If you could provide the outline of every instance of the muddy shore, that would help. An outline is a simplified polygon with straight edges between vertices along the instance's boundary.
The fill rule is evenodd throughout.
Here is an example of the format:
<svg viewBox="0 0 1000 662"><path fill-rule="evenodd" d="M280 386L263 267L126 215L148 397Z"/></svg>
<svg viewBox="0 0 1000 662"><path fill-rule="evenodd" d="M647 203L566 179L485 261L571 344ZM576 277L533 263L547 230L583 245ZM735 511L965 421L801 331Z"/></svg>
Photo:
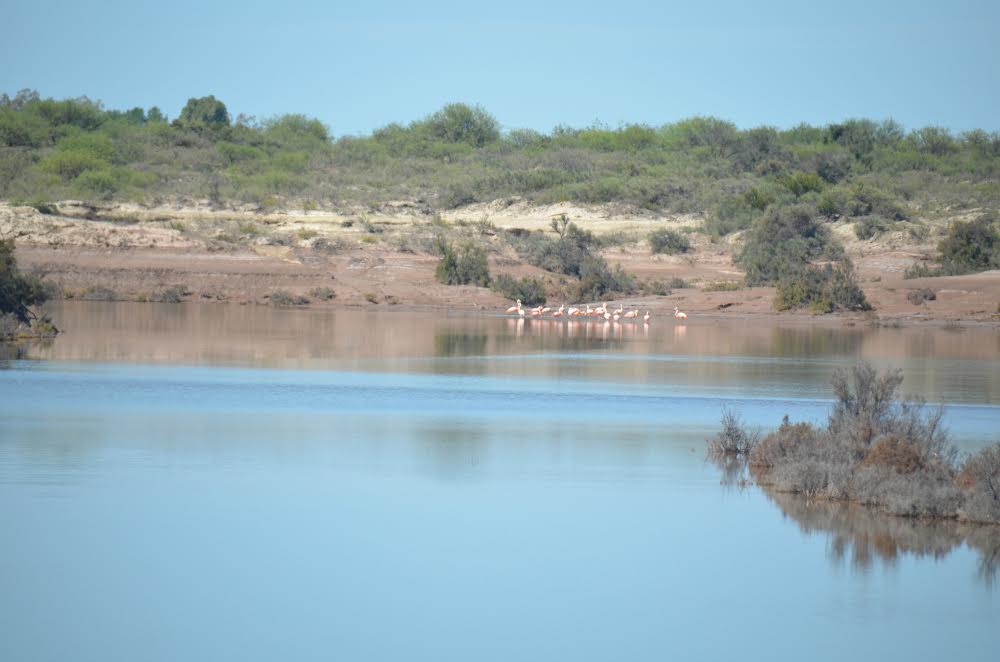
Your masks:
<svg viewBox="0 0 1000 662"><path fill-rule="evenodd" d="M857 241L849 224L834 224L833 230L856 265L863 289L876 311L864 314L812 315L807 312L779 313L773 310L774 288L744 288L728 291L707 291L721 283L739 282L743 275L731 262L738 237L713 242L699 230L701 220L696 216L657 217L559 205L544 207L477 207L436 215L401 205L372 213L353 211L305 211L265 214L250 211L110 205L103 207L67 201L43 214L32 208L0 204L0 232L17 237L18 259L23 268L43 272L67 298L82 298L98 288L125 300L147 300L166 288L183 285L186 301L264 305L277 290L308 296L315 288L330 288L337 294L329 302L312 297L311 306L392 306L401 309L430 308L497 310L509 305L506 299L487 288L443 285L433 278L438 258L420 247L428 228L457 234L479 230L485 238L495 229L543 230L560 213L599 236L613 234L618 241L600 252L612 264L619 264L646 282L682 279L690 286L670 289L668 296L634 295L613 302L665 316L676 306L701 317L770 318L826 324L895 323L1000 325L1000 271L953 277L903 279L906 268L933 255L934 227L922 243L896 232L868 241ZM565 300L560 295L568 280L527 264L507 247L490 250L490 272L543 278L550 292L550 305L587 303ZM658 226L686 231L693 249L682 256L651 255L644 235ZM915 305L906 297L912 290L933 289L936 299Z"/></svg>

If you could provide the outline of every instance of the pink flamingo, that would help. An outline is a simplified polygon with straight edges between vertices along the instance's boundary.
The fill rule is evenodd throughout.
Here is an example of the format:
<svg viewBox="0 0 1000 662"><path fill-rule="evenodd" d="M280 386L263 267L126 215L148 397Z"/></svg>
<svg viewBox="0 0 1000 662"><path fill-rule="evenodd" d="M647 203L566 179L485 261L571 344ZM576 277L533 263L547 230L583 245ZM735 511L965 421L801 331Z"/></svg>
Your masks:
<svg viewBox="0 0 1000 662"><path fill-rule="evenodd" d="M517 299L516 304L516 305L511 307L506 310L507 313L514 313L521 309L521 303L520 299Z"/></svg>
<svg viewBox="0 0 1000 662"><path fill-rule="evenodd" d="M554 317L559 317L563 316L564 306L561 305L558 310L556 310L553 314Z"/></svg>
<svg viewBox="0 0 1000 662"><path fill-rule="evenodd" d="M648 325L650 318L650 314L648 310L647 310L643 318L643 322Z"/></svg>
<svg viewBox="0 0 1000 662"><path fill-rule="evenodd" d="M638 309L637 309L625 312L623 316L626 318L634 318L638 317Z"/></svg>
<svg viewBox="0 0 1000 662"><path fill-rule="evenodd" d="M685 313L681 311L675 306L674 309L674 317L680 319L687 319L688 315Z"/></svg>

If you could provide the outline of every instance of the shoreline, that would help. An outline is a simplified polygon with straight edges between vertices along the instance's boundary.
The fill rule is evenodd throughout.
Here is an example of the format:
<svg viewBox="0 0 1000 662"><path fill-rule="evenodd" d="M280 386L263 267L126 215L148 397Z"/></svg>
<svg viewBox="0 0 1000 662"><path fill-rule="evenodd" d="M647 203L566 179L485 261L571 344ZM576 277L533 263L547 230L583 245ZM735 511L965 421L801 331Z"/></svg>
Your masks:
<svg viewBox="0 0 1000 662"><path fill-rule="evenodd" d="M434 232L458 239L469 236L487 245L491 274L544 280L550 306L587 304L569 299L573 279L531 266L489 232L481 235L475 220L463 220L462 209L448 213L449 220L432 220L405 208L349 224L331 212L259 216L252 212L157 208L139 213L130 206L112 205L94 217L91 206L62 204L59 214L42 214L33 209L0 203L0 230L17 233L17 258L23 269L42 273L59 287L64 299L151 300L167 289L182 287L181 301L267 305L271 294L280 291L312 299L309 307L388 308L402 310L469 310L501 312L512 302L486 287L441 285L433 276L439 258L427 248ZM563 208L574 214L573 222L612 242L598 251L611 265L620 265L649 290L663 291L663 295L639 294L606 299L613 304L650 311L658 320L671 315L675 305L691 315L693 320L767 320L771 323L845 327L863 325L977 327L1000 328L1000 270L957 276L903 279L904 270L930 256L932 246L908 244L905 237L889 236L865 242L854 240L849 223L832 227L856 266L860 283L875 311L815 314L805 310L779 312L773 309L774 287L739 287L743 274L731 263L736 241L732 236L714 242L697 227L703 220L687 214L676 218L620 215L609 217L600 209L554 206L516 210L489 217L489 227L508 230L540 230L548 213ZM652 255L644 238L652 227L685 228L692 246L688 254ZM933 290L936 299L916 304L908 300L909 293L927 288ZM309 292L329 289L336 293L331 301L321 301Z"/></svg>

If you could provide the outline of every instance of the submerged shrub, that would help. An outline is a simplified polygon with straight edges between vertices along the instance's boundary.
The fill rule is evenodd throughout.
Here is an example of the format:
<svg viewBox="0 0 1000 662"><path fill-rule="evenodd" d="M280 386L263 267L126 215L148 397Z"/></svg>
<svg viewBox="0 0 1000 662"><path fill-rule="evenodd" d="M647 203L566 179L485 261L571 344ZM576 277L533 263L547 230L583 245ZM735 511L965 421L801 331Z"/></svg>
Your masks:
<svg viewBox="0 0 1000 662"><path fill-rule="evenodd" d="M968 493L959 515L969 520L981 522L1000 522L1000 441L965 459L958 477L958 485Z"/></svg>
<svg viewBox="0 0 1000 662"><path fill-rule="evenodd" d="M864 362L849 371L837 370L832 381L835 399L826 427L790 422L786 416L778 429L762 438L748 453L748 463L757 482L780 491L797 492L833 499L850 500L874 506L898 516L961 517L977 521L1000 522L1000 442L968 458L958 471L955 450L941 424L942 411L898 399L897 393L903 378L898 370L881 374ZM708 443L710 449L734 447L745 432L737 418L724 414L722 432Z"/></svg>
<svg viewBox="0 0 1000 662"><path fill-rule="evenodd" d="M729 408L724 408L721 421L722 429L717 435L708 441L709 454L717 457L730 456L750 456L760 439L760 432L756 430L748 430L741 417Z"/></svg>

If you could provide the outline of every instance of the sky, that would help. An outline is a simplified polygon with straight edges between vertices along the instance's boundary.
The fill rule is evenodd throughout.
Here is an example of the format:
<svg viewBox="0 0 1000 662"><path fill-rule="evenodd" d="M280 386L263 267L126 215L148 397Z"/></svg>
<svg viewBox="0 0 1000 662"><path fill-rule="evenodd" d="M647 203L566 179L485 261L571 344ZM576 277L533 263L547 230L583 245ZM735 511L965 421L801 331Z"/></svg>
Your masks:
<svg viewBox="0 0 1000 662"><path fill-rule="evenodd" d="M454 101L482 105L508 129L635 123L658 125L695 115L714 115L742 126L824 124L852 117L891 118L911 129L934 124L958 131L976 128L1000 131L1000 2L989 0L900 0L639 2L634 0L460 2L433 0L418 2L302 0L223 2L196 0L144 3L133 0L1 0L5 25L0 38L0 93L30 88L56 98L86 95L114 109L158 106L173 119L189 97L215 94L232 112L264 117L299 112L326 122L334 135L364 134L392 122L408 123Z"/></svg>

